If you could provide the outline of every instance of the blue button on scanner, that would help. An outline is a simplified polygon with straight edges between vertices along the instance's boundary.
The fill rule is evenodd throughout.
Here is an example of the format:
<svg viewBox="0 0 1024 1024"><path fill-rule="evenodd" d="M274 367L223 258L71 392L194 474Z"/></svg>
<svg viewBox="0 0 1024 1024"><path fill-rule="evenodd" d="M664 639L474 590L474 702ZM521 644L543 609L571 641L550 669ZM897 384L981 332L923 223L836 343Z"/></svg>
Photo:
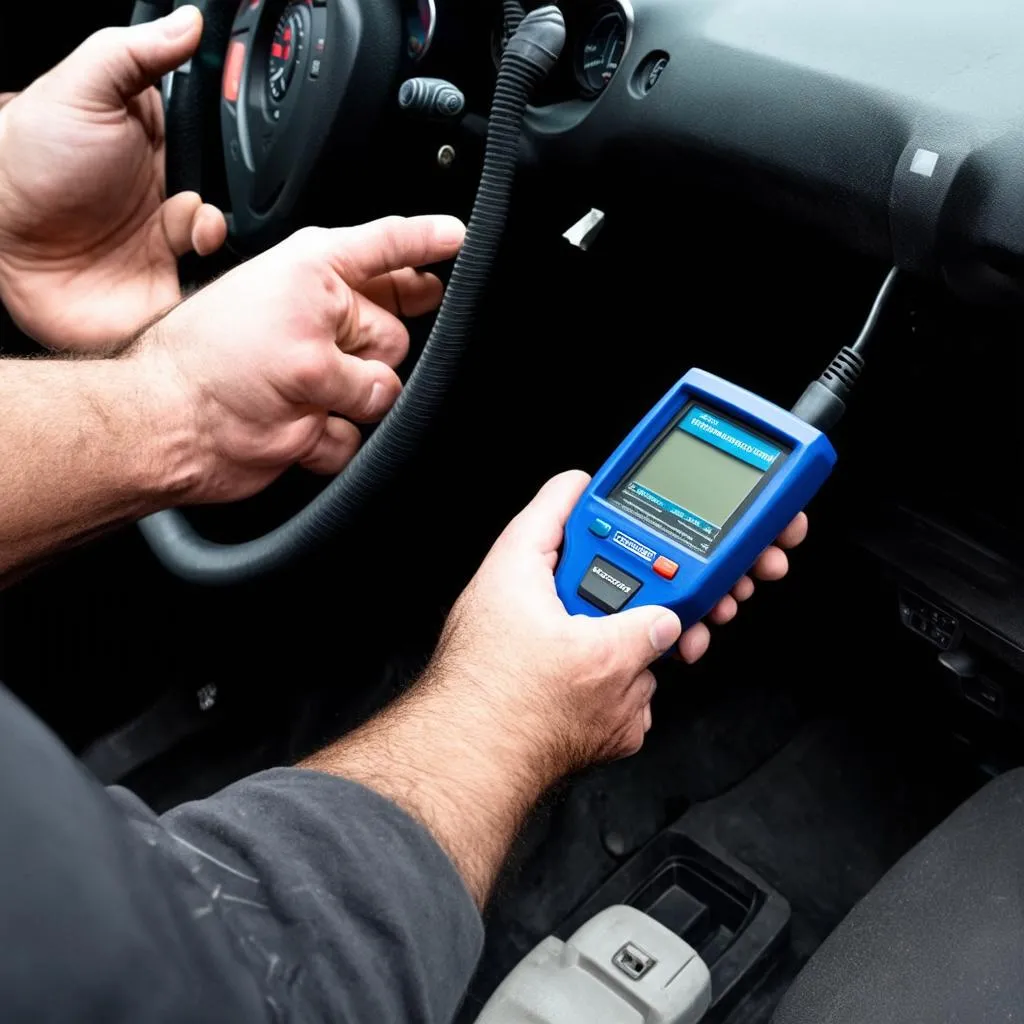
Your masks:
<svg viewBox="0 0 1024 1024"><path fill-rule="evenodd" d="M597 518L590 523L589 527L589 531L596 536L600 538L604 538L608 537L612 529L611 524L599 518Z"/></svg>

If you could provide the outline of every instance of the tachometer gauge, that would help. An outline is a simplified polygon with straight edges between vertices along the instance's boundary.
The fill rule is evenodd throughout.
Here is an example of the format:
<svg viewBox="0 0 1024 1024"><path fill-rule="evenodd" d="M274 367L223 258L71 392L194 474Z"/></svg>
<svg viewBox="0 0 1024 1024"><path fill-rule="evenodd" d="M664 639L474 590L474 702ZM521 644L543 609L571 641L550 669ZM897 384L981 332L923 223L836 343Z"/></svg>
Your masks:
<svg viewBox="0 0 1024 1024"><path fill-rule="evenodd" d="M576 55L576 78L587 96L596 96L607 86L618 69L625 52L629 28L626 16L622 10L604 8L580 42Z"/></svg>
<svg viewBox="0 0 1024 1024"><path fill-rule="evenodd" d="M304 44L304 27L300 3L290 5L283 13L275 29L267 69L267 83L270 94L274 101L279 103L285 98L295 73Z"/></svg>

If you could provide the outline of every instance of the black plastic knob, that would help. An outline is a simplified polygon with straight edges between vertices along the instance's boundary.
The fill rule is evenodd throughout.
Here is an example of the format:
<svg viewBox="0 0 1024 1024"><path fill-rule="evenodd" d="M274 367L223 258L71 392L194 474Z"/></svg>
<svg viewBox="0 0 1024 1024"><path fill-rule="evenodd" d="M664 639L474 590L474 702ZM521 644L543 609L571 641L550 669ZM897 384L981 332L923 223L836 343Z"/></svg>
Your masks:
<svg viewBox="0 0 1024 1024"><path fill-rule="evenodd" d="M459 118L464 112L466 103L464 94L453 84L443 79L422 77L406 80L399 89L398 100L400 108L416 115L445 120L453 120Z"/></svg>

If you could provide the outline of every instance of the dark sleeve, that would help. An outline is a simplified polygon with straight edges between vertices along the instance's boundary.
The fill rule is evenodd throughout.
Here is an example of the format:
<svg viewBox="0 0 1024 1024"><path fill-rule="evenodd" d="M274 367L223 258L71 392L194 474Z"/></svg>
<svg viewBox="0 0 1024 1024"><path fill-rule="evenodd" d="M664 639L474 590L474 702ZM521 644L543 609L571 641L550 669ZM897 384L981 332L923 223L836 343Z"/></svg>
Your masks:
<svg viewBox="0 0 1024 1024"><path fill-rule="evenodd" d="M269 996L309 1008L312 1021L378 1024L385 1021L447 1024L455 1014L479 958L483 940L482 920L457 871L427 831L385 798L357 784L311 771L278 768L236 784L209 800L185 805L164 816L161 823L178 847L178 853L208 895L211 914L219 910L240 940L256 976L274 979Z"/></svg>
<svg viewBox="0 0 1024 1024"><path fill-rule="evenodd" d="M281 768L238 783L207 801L186 805L159 819L126 791L106 792L95 783L55 738L6 691L0 689L0 960L0 1002L3 1021L63 1024L70 1021L219 1023L268 1021L394 1024L446 1022L454 1015L483 945L481 920L456 871L427 831L379 795L354 784L311 772Z"/></svg>

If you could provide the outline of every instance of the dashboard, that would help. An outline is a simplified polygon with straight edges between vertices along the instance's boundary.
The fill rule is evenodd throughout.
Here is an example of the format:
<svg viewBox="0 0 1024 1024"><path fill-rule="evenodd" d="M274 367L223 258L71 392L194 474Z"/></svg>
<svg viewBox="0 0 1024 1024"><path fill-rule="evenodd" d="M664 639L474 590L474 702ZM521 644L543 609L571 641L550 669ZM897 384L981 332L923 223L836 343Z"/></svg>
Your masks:
<svg viewBox="0 0 1024 1024"><path fill-rule="evenodd" d="M531 111L527 127L538 161L594 167L626 150L649 164L684 159L714 180L728 174L732 188L824 228L853 248L912 271L942 277L962 294L986 300L1024 295L1024 44L1024 6L1008 0L833 0L564 0L569 39L561 65Z"/></svg>
<svg viewBox="0 0 1024 1024"><path fill-rule="evenodd" d="M962 296L987 302L1024 299L1024 48L1011 42L1024 32L1024 7L1009 0L839 0L826 4L804 0L561 0L568 37L560 60L535 97L526 122L526 151L543 174L575 176L594 192L594 206L624 200L640 179L668 183L679 166L728 202L730 193L824 229L850 248L925 277L940 278ZM254 233L272 211L296 206L304 189L284 186L297 163L325 163L346 150L340 137L386 113L388 84L418 75L449 79L470 98L469 109L484 115L489 98L486 85L470 96L481 58L492 77L510 28L500 3L472 6L459 0L402 0L395 6L305 0L257 2L239 13L232 30L238 69L224 102L225 158L233 193L250 195ZM240 33L253 31L253 59L246 60ZM341 97L330 116L316 111L325 97ZM393 54L392 22L400 26L401 54ZM310 61L306 75L294 76L299 61Z"/></svg>

